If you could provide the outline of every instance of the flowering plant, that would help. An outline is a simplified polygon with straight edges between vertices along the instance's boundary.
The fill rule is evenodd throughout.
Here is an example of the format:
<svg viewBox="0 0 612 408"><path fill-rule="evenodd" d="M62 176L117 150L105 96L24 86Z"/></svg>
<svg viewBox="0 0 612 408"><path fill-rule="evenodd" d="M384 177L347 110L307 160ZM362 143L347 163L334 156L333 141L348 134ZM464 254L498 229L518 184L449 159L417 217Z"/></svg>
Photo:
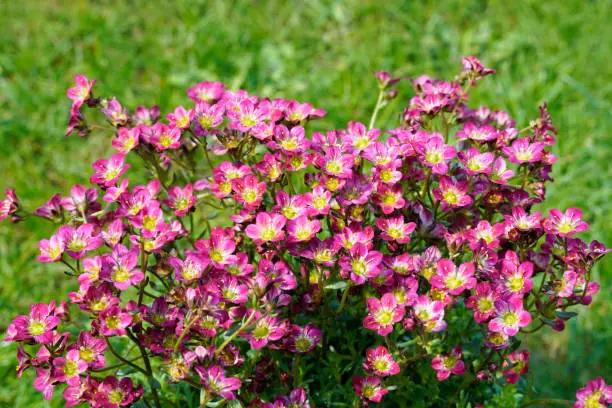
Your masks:
<svg viewBox="0 0 612 408"><path fill-rule="evenodd" d="M116 99L94 95L94 81L80 75L67 95L73 101L67 135L87 136L96 129L113 133L107 142L116 152L94 162L89 187L75 185L67 197L57 194L34 212L26 211L10 188L0 206L0 217L17 222L34 215L60 224L56 234L40 241L40 262L62 263L75 286L67 301L33 304L29 313L14 318L5 340L19 343L17 375L32 367L37 372L34 386L48 400L60 388L67 407L83 403L96 407L228 406L285 407L360 406L378 402L386 406L510 406L574 402L534 399L526 380L530 353L521 346L520 337L542 329L562 331L566 321L576 316L573 307L589 305L599 286L591 280L592 267L608 251L600 242L585 243L575 235L588 228L579 209L553 210L546 216L532 208L545 200L545 186L556 158L550 151L557 133L544 104L538 117L520 131L507 112L467 107L469 90L493 72L474 57L463 58L463 70L453 82L421 76L410 80L417 94L408 102L397 127L383 131L374 127L378 113L398 94L392 86L399 80L384 72L375 73L380 94L368 125L351 121L346 128L323 133L307 131L308 122L324 116L325 111L297 101L263 98L213 82L203 82L186 91L192 107L178 107L161 122L159 107L139 107L132 113ZM600 377L578 391L575 407L603 407L612 402L612 389ZM106 118L106 125L89 125L84 109L100 111Z"/></svg>

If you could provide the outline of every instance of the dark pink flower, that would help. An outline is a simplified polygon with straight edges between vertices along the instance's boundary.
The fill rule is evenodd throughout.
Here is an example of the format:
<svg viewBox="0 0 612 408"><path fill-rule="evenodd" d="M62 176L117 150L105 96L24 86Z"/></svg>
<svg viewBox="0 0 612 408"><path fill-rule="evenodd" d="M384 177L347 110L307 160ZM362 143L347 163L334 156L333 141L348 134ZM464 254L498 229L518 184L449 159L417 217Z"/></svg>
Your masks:
<svg viewBox="0 0 612 408"><path fill-rule="evenodd" d="M582 232L588 229L588 224L582 220L582 213L580 209L576 208L569 208L563 213L557 209L550 209L549 218L543 220L542 225L548 233L564 237L569 237L579 232Z"/></svg>
<svg viewBox="0 0 612 408"><path fill-rule="evenodd" d="M57 235L64 244L65 251L72 257L75 259L80 259L88 252L94 250L103 244L103 240L94 233L94 225L90 224L83 224L75 229L68 225L65 225L59 228Z"/></svg>
<svg viewBox="0 0 612 408"><path fill-rule="evenodd" d="M387 241L395 241L399 243L407 243L411 241L409 235L416 229L416 223L412 222L405 223L404 216L400 215L389 219L379 218L375 220L376 225L382 232L381 238Z"/></svg>
<svg viewBox="0 0 612 408"><path fill-rule="evenodd" d="M401 321L405 313L405 310L403 306L398 306L395 296L391 293L386 293L380 300L373 298L366 299L366 303L370 314L364 318L363 324L365 328L376 331L381 336L386 336L393 331L393 324Z"/></svg>
<svg viewBox="0 0 612 408"><path fill-rule="evenodd" d="M375 348L370 348L366 350L366 358L363 366L366 371L374 375L383 377L391 375L397 375L400 371L400 366L389 352L386 347L382 346Z"/></svg>
<svg viewBox="0 0 612 408"><path fill-rule="evenodd" d="M294 219L290 219L287 223L287 233L289 237L288 242L308 242L317 235L315 234L321 230L321 221L309 219L305 214Z"/></svg>
<svg viewBox="0 0 612 408"><path fill-rule="evenodd" d="M450 353L436 356L432 361L431 365L437 372L436 374L439 381L447 380L451 374L460 375L464 373L466 369L465 363L461 360L462 356L462 347L455 347Z"/></svg>
<svg viewBox="0 0 612 408"><path fill-rule="evenodd" d="M526 163L533 163L541 160L544 147L544 143L540 142L530 143L529 138L522 138L524 139L515 140L511 146L506 146L502 148L503 153L507 156L510 162L519 164Z"/></svg>
<svg viewBox="0 0 612 408"><path fill-rule="evenodd" d="M112 145L121 155L126 155L139 144L140 136L140 128L138 127L133 128L129 129L124 127L118 129L117 133L117 137L112 141Z"/></svg>
<svg viewBox="0 0 612 408"><path fill-rule="evenodd" d="M78 350L71 350L67 352L66 357L58 357L53 360L54 372L54 377L56 381L62 382L66 382L71 385L75 385L79 383L80 379L79 375L85 372L88 367L88 363L84 360L81 357Z"/></svg>
<svg viewBox="0 0 612 408"><path fill-rule="evenodd" d="M92 166L95 171L94 175L92 175L90 179L91 183L97 184L103 187L110 187L116 184L119 178L130 168L130 164L125 164L125 158L122 154L116 153L111 156L109 160L101 159L96 161Z"/></svg>
<svg viewBox="0 0 612 408"><path fill-rule="evenodd" d="M503 367L506 368L503 372L503 374L506 379L507 383L512 384L516 384L520 376L526 374L529 369L529 364L530 354L528 350L523 350L521 351L515 351L509 354L506 361L503 362ZM512 365L507 362L508 359Z"/></svg>
<svg viewBox="0 0 612 408"><path fill-rule="evenodd" d="M281 214L272 214L264 212L261 212L257 214L255 223L247 226L245 232L248 237L254 240L258 245L267 242L274 242L283 240L285 237L285 233L283 230L287 219Z"/></svg>
<svg viewBox="0 0 612 408"><path fill-rule="evenodd" d="M605 408L612 403L612 385L607 385L603 378L599 377L596 379L588 382L585 387L578 390L576 396L577 401L574 405L575 408Z"/></svg>
<svg viewBox="0 0 612 408"><path fill-rule="evenodd" d="M174 210L174 214L177 216L183 216L187 214L191 209L197 201L197 197L193 193L193 185L187 184L182 190L180 187L176 186L171 187L168 191L168 199L164 200L164 203L169 207Z"/></svg>
<svg viewBox="0 0 612 408"><path fill-rule="evenodd" d="M436 201L440 201L442 210L445 211L449 211L450 209L463 207L471 205L473 201L472 197L468 194L469 184L464 180L458 181L446 176L442 176L439 181L439 188L433 190L433 194Z"/></svg>
<svg viewBox="0 0 612 408"><path fill-rule="evenodd" d="M388 390L383 387L381 383L381 379L375 376L371 376L365 377L356 376L352 378L352 382L356 395L365 400L375 402L377 403L381 401L382 397L388 393Z"/></svg>
<svg viewBox="0 0 612 408"><path fill-rule="evenodd" d="M120 103L113 97L107 104L107 106L102 109L101 108L101 112L106 115L110 122L114 126L123 126L127 124L129 117L129 113L127 109L122 107Z"/></svg>
<svg viewBox="0 0 612 408"><path fill-rule="evenodd" d="M474 264L470 263L462 263L458 269L452 261L445 259L441 259L438 264L437 274L430 279L432 286L444 290L453 295L459 295L464 291L474 288L476 284L476 279L474 276Z"/></svg>
<svg viewBox="0 0 612 408"><path fill-rule="evenodd" d="M165 120L168 120L170 126L176 128L183 129L187 129L189 128L194 117L194 110L187 110L181 106L175 108L174 112L167 115Z"/></svg>
<svg viewBox="0 0 612 408"><path fill-rule="evenodd" d="M474 320L480 324L485 322L495 314L495 302L501 299L501 294L493 289L489 283L485 282L479 282L475 288L475 294L466 300L466 306L474 311Z"/></svg>
<svg viewBox="0 0 612 408"><path fill-rule="evenodd" d="M133 320L131 314L124 312L119 306L110 306L102 311L99 316L100 328L100 333L107 337L115 335L121 336L125 335L127 326L128 328Z"/></svg>
<svg viewBox="0 0 612 408"><path fill-rule="evenodd" d="M241 382L238 378L232 377L226 377L224 369L216 364L207 368L200 366L195 366L195 372L199 375L201 382L206 388L210 392L223 398L230 400L235 399L235 395L232 391L238 390L241 386Z"/></svg>
<svg viewBox="0 0 612 408"><path fill-rule="evenodd" d="M69 88L67 91L67 95L73 102L73 106L76 105L79 107L86 101L91 97L91 91L96 81L95 79L89 81L84 75L80 74L75 77L76 87Z"/></svg>
<svg viewBox="0 0 612 408"><path fill-rule="evenodd" d="M206 102L211 103L221 98L225 89L225 85L219 82L205 81L199 83L193 87L187 90L187 94L195 103L202 101Z"/></svg>
<svg viewBox="0 0 612 408"><path fill-rule="evenodd" d="M1 221L7 218L11 215L16 213L18 209L18 200L14 190L12 189L7 189L5 192L5 199L0 202L0 221Z"/></svg>
<svg viewBox="0 0 612 408"><path fill-rule="evenodd" d="M54 340L53 331L60 322L60 317L55 315L55 302L52 301L50 304L39 303L30 306L30 313L27 317L26 315L17 316L9 326L7 330L8 335L5 341L21 341L31 339L41 344L49 344Z"/></svg>
<svg viewBox="0 0 612 408"><path fill-rule="evenodd" d="M364 283L369 279L376 277L381 272L380 265L382 261L382 253L375 251L370 251L363 243L356 243L349 251L349 255L340 259L339 264L342 269L343 274L350 275L350 279L356 284L359 285Z"/></svg>
<svg viewBox="0 0 612 408"><path fill-rule="evenodd" d="M288 329L288 337L286 341L285 348L293 353L307 353L313 350L321 340L322 336L322 332L312 324L307 324L304 328L294 324Z"/></svg>
<svg viewBox="0 0 612 408"><path fill-rule="evenodd" d="M500 300L495 302L495 317L489 322L488 327L492 332L501 333L507 336L513 336L517 334L520 328L527 326L531 321L531 314L523 308L523 302L521 298L510 298L509 300L505 301Z"/></svg>

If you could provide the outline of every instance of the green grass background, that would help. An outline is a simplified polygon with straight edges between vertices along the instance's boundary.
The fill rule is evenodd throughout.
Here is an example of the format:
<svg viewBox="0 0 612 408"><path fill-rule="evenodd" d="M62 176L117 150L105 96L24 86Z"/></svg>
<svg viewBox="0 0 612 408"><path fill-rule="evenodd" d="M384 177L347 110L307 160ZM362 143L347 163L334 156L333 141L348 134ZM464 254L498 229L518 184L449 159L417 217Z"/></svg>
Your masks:
<svg viewBox="0 0 612 408"><path fill-rule="evenodd" d="M372 70L384 69L398 75L416 76L422 73L450 79L459 71L461 56L478 55L488 67L498 69L498 76L486 79L473 93L471 104L485 104L508 111L523 124L538 116L537 105L546 100L560 136L553 152L560 157L554 172L556 182L549 190L547 207L581 206L592 227L583 237L600 240L612 247L612 140L610 136L612 28L607 18L612 10L612 3L606 0L522 1L386 1L374 0L334 1L194 1L150 2L22 1L0 0L0 188L16 187L25 204L33 209L57 191L65 195L74 183L87 183L93 159L111 154L108 134L95 134L87 139L63 136L70 104L64 93L78 72L98 79L97 92L116 96L127 106L159 104L163 113L178 104L190 104L183 90L201 80L219 80L254 93L308 101L328 111L328 116L314 125L319 129L345 126L348 120L367 121L376 99ZM602 289L591 308L581 313L563 333L546 332L528 341L535 354L532 363L539 395L572 398L576 389L599 374L612 381L612 332L608 317L612 311L612 256L596 270ZM36 241L53 233L53 227L39 220L14 226L0 224L0 331L4 331L13 316L26 312L30 302L65 298L65 292L74 288L57 267L36 264ZM31 389L32 372L22 381L15 380L15 346L0 342L0 407L60 407L60 396L49 406ZM413 94L406 83L401 86L396 111ZM380 116L379 125L391 124L396 117L389 109Z"/></svg>

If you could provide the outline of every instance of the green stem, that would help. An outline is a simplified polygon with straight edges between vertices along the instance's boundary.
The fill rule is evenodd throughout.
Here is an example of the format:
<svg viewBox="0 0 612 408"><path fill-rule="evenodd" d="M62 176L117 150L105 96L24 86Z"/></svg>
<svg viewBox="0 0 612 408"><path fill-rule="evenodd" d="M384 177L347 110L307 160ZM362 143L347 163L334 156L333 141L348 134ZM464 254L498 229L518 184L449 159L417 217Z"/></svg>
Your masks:
<svg viewBox="0 0 612 408"><path fill-rule="evenodd" d="M372 129L374 125L379 111L382 106L382 103L384 99L384 91L380 90L377 101L368 126L368 130Z"/></svg>
<svg viewBox="0 0 612 408"><path fill-rule="evenodd" d="M146 375L146 371L141 367L135 364L119 355L113 347L108 337L105 337L105 340L108 346L108 348L114 356L125 364L126 364Z"/></svg>
<svg viewBox="0 0 612 408"><path fill-rule="evenodd" d="M338 315L340 314L344 307L345 306L348 295L348 293L352 287L352 281L349 281L349 282L345 288L341 301L339 308L336 310L335 314Z"/></svg>
<svg viewBox="0 0 612 408"><path fill-rule="evenodd" d="M215 353L216 357L220 355L220 354L227 345L239 334L250 324L256 313L256 310L253 310L251 314L245 322L233 333L225 340L217 350Z"/></svg>

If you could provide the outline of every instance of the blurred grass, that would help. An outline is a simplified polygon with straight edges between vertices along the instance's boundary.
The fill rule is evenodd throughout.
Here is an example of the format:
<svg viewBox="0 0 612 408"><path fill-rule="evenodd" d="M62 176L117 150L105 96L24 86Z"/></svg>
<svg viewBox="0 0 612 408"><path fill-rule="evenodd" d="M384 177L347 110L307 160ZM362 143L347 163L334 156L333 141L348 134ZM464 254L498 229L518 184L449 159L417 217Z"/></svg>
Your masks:
<svg viewBox="0 0 612 408"><path fill-rule="evenodd" d="M584 238L598 239L612 247L612 139L610 135L612 30L608 20L612 7L608 0L525 1L517 2L473 1L417 2L361 0L341 1L219 1L131 2L43 1L12 2L0 0L0 175L0 188L16 187L25 204L34 209L55 192L66 194L74 183L87 183L93 159L110 154L107 135L95 134L87 139L63 138L69 103L64 94L78 72L99 80L96 88L100 94L115 95L127 106L159 104L164 113L177 104L188 104L184 89L201 80L219 80L255 93L307 101L328 111L328 116L313 126L318 129L344 126L348 120L366 121L376 99L371 70L385 69L397 75L451 77L459 70L461 56L478 55L488 67L498 69L498 75L485 81L474 93L471 104L486 104L509 111L522 124L537 116L537 105L546 100L560 136L554 152L561 158L555 168L556 183L549 189L549 207L580 206L593 226ZM572 399L575 389L599 374L612 381L612 330L608 323L612 305L610 256L596 272L603 287L592 306L561 333L546 332L533 341L536 386L541 395ZM0 224L0 330L5 330L13 315L26 312L29 302L63 298L71 287L59 269L36 264L36 241L53 233L52 227L39 220L14 227ZM24 381L15 381L14 345L0 344L0 406L48 407L31 387L31 372ZM393 122L395 113L385 110L378 125ZM402 103L412 95L406 84L399 90Z"/></svg>

